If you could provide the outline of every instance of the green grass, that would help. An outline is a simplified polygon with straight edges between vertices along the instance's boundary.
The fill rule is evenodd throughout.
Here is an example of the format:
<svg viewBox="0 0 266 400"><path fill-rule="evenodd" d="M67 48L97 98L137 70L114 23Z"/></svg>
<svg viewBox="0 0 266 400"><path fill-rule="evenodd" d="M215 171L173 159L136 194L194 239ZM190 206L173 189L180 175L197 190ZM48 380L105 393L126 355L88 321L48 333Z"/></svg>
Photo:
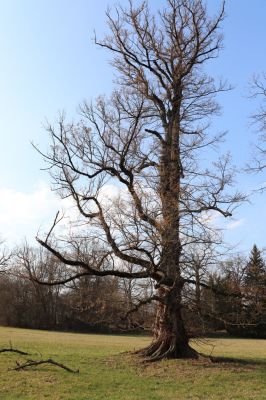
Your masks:
<svg viewBox="0 0 266 400"><path fill-rule="evenodd" d="M231 358L231 362L210 363L206 358L199 361L187 361L173 360L150 364L141 363L139 359L123 352L143 347L149 343L150 338L146 337L93 335L62 333L5 328L0 328L0 348L8 347L11 340L13 347L34 353L34 359L50 357L74 369L79 368L80 374L72 374L51 365L45 365L19 372L7 370L15 366L16 360L23 361L24 357L10 353L0 353L0 400L18 399L23 400L43 399L56 400L156 400L233 400L266 399L266 340L218 339L208 339L193 345L201 352L215 356Z"/></svg>

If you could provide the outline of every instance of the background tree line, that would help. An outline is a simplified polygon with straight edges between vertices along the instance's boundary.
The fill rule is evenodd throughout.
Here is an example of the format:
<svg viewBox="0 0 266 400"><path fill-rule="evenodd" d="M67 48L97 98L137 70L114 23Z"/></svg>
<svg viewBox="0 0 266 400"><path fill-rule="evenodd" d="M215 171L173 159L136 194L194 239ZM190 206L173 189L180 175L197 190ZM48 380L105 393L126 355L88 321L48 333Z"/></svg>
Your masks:
<svg viewBox="0 0 266 400"><path fill-rule="evenodd" d="M207 289L202 291L203 312L205 319L210 322L213 329L224 329L230 334L240 336L266 338L266 267L265 262L259 249L254 245L252 249L248 261L242 256L235 257L221 264L220 273L216 272L210 275L208 283L215 289L211 292Z"/></svg>
<svg viewBox="0 0 266 400"><path fill-rule="evenodd" d="M50 286L40 285L35 279L51 281L65 278L64 267L56 258L43 249L31 248L25 245L12 256L0 275L0 324L6 326L43 329L51 329L100 332L143 330L148 328L151 324L150 319L154 313L154 307L150 305L144 305L141 313L136 310L132 315L126 315L128 311L135 308L136 299L142 291L143 296L152 290L150 282L145 282L140 286L135 282L108 276L104 278L86 276L64 285Z"/></svg>
<svg viewBox="0 0 266 400"><path fill-rule="evenodd" d="M39 329L68 330L90 332L136 332L151 331L155 313L155 305L141 300L152 296L155 290L150 279L140 284L137 281L114 277L83 276L65 284L52 286L39 284L36 280L49 281L58 281L66 279L64 266L59 260L44 249L32 248L27 245L15 252L16 254L10 258L2 256L2 268L0 276L0 325ZM195 285L187 285L183 295L183 314L191 337L220 331L224 331L231 335L250 337L266 337L266 265L260 250L254 245L248 259L240 255L228 257L226 261L219 261L209 248L193 254L182 262L190 264L190 277L198 283Z"/></svg>

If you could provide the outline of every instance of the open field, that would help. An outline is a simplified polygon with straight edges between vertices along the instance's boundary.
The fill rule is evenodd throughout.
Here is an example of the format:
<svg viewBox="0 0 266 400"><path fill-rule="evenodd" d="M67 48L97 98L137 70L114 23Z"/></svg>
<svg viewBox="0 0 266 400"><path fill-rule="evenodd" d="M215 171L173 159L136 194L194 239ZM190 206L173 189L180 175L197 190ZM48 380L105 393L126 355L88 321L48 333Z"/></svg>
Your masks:
<svg viewBox="0 0 266 400"><path fill-rule="evenodd" d="M62 400L98 400L102 399L113 400L177 400L181 399L190 400L233 400L266 399L266 340L218 339L210 339L194 345L203 353L217 356L234 358L236 362L211 363L207 360L195 361L164 361L152 364L144 364L134 357L120 353L144 346L149 342L150 338L142 337L70 334L7 328L0 328L0 348L9 347L9 340L15 347L35 354L30 358L38 359L50 357L74 369L79 368L80 374L72 374L51 365L45 365L18 372L7 370L15 366L16 360L22 362L24 357L17 354L7 353L0 353L0 400L18 399L23 400L41 399Z"/></svg>

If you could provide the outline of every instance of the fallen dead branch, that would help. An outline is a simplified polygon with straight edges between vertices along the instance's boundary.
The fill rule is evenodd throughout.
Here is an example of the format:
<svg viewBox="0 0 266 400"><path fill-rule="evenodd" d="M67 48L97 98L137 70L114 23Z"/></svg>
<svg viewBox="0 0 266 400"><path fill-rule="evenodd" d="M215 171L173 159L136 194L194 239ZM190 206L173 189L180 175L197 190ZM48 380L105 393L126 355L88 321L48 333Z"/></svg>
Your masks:
<svg viewBox="0 0 266 400"><path fill-rule="evenodd" d="M27 359L24 363L20 363L16 360L16 366L15 368L11 368L8 370L16 370L14 371L22 370L27 368L36 366L44 364L50 364L56 366L65 370L72 373L79 373L79 370L74 370L61 363L58 362L50 358L45 360L41 359L42 360L37 360ZM10 343L10 347L8 348L4 348L0 349L0 353L12 352L21 355L25 356L30 355L30 353L14 348L13 347L11 341ZM40 354L40 355L42 359L42 355Z"/></svg>
<svg viewBox="0 0 266 400"><path fill-rule="evenodd" d="M16 370L16 371L25 369L31 367L37 366L43 364L50 364L56 366L65 370L72 373L79 373L79 370L74 370L61 363L59 363L55 361L52 359L49 359L45 360L27 360L25 363L21 364L20 365L17 361L17 367L10 369L11 370Z"/></svg>
<svg viewBox="0 0 266 400"><path fill-rule="evenodd" d="M0 353L8 352L12 352L22 355L30 355L30 353L25 352L18 349L15 349L11 347L10 348L6 348L0 349Z"/></svg>

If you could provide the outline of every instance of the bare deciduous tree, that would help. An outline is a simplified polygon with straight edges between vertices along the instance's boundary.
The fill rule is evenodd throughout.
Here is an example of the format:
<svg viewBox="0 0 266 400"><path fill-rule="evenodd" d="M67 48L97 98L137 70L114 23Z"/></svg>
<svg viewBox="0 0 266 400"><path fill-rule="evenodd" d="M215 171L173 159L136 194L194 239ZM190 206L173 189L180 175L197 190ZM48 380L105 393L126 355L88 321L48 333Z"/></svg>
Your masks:
<svg viewBox="0 0 266 400"><path fill-rule="evenodd" d="M58 237L57 242L53 237L57 218L46 238L37 238L38 242L52 253L68 267L68 277L62 281L45 282L51 284L67 282L84 275L115 276L132 280L151 279L155 282L156 294L139 302L157 301L157 313L152 344L140 352L152 360L174 357L197 357L197 353L189 344L189 339L182 315L184 284L194 282L187 278L182 266L182 260L187 248L204 242L212 229L210 219L214 212L226 217L230 216L234 205L242 199L241 195L233 194L226 188L232 184L233 169L230 168L228 155L212 162L211 150L224 135L212 135L210 131L210 117L219 112L219 107L214 98L217 93L229 89L222 81L217 84L203 71L204 64L218 56L221 45L220 25L224 17L224 5L216 18L209 18L201 0L167 0L165 9L156 16L151 15L146 1L135 7L130 0L128 10L118 6L113 12L106 13L111 33L103 40L95 42L112 53L114 67L118 73L118 87L109 100L101 96L94 105L84 104L82 108L83 117L78 124L68 124L61 118L57 126L47 127L51 137L50 151L44 156L54 181L54 187L62 197L72 197L80 214L74 226L79 226L69 239ZM133 266L129 272L125 265Z"/></svg>
<svg viewBox="0 0 266 400"><path fill-rule="evenodd" d="M8 266L9 263L12 257L12 253L5 248L3 246L4 242L5 241L0 239L1 252L0 257L0 274L2 274L6 273Z"/></svg>
<svg viewBox="0 0 266 400"><path fill-rule="evenodd" d="M266 74L262 73L261 75L256 75L254 76L250 85L251 92L250 97L260 102L257 111L251 115L251 119L252 123L256 126L259 134L257 142L255 146L255 151L253 155L252 163L248 166L248 170L252 172L260 172L265 170L266 166L266 145L265 147L266 139L266 104L265 106L266 98Z"/></svg>

